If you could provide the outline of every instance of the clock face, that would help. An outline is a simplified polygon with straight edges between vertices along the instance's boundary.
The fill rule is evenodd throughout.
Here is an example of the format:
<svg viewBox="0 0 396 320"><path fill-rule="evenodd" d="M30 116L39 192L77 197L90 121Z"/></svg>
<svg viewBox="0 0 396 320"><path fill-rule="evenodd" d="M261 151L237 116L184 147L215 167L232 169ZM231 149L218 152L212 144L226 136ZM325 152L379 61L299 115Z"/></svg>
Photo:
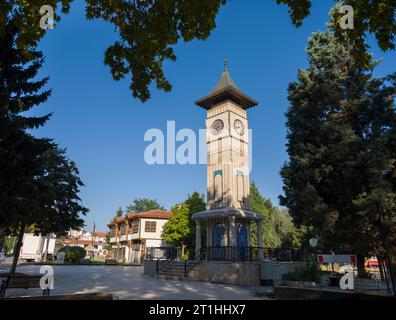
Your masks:
<svg viewBox="0 0 396 320"><path fill-rule="evenodd" d="M220 134L224 127L224 124L222 120L218 119L219 120L214 121L211 128L211 131L213 135L217 135Z"/></svg>
<svg viewBox="0 0 396 320"><path fill-rule="evenodd" d="M238 135L242 136L244 133L244 126L242 122L243 121L241 121L237 119L238 120L235 120L234 124L234 128Z"/></svg>

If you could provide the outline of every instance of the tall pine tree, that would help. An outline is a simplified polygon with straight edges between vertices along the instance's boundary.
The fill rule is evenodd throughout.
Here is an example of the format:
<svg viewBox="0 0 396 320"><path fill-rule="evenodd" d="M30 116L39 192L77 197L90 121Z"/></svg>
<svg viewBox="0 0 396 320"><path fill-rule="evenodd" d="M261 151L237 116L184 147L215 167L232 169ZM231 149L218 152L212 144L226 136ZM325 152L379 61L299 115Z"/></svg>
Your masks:
<svg viewBox="0 0 396 320"><path fill-rule="evenodd" d="M74 163L69 160L61 149L49 139L39 139L30 134L29 130L42 126L50 118L49 114L39 117L29 116L25 114L33 107L43 103L49 98L50 90L42 90L49 78L35 80L43 61L42 53L29 46L22 49L17 44L21 36L19 16L11 6L8 14L1 16L7 20L0 33L0 228L2 233L6 235L13 234L18 236L11 273L15 271L25 229L29 225L35 225L35 232L45 235L52 232L62 234L71 228L81 227L84 223L79 214L85 214L88 210L83 207L78 196L79 188L83 186Z"/></svg>
<svg viewBox="0 0 396 320"><path fill-rule="evenodd" d="M310 227L319 237L322 247L340 252L358 254L358 265L360 274L364 274L364 257L371 254L380 254L384 252L381 229L385 228L387 241L394 241L396 229L395 218L396 201L395 194L395 132L396 116L394 106L394 98L396 86L395 74L383 79L372 79L372 71L377 63L371 61L368 69L362 69L354 60L347 45L340 44L331 32L317 32L310 38L307 50L309 65L308 69L299 71L298 80L289 86L289 96L290 106L287 112L288 141L287 150L290 158L281 171L284 184L285 197L281 197L281 203L289 208L291 214L296 222Z"/></svg>

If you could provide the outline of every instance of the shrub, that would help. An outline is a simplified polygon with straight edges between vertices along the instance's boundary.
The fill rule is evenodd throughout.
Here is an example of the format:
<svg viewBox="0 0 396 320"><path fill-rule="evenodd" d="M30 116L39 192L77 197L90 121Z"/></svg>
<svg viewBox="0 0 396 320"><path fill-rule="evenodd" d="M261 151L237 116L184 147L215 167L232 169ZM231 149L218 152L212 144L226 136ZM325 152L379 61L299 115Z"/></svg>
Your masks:
<svg viewBox="0 0 396 320"><path fill-rule="evenodd" d="M83 258L86 256L86 250L80 247L74 247L66 246L59 250L60 252L64 252L65 254L65 262L68 263L77 263Z"/></svg>
<svg viewBox="0 0 396 320"><path fill-rule="evenodd" d="M189 260L189 256L188 255L184 255L180 258L184 261L188 261Z"/></svg>
<svg viewBox="0 0 396 320"><path fill-rule="evenodd" d="M321 273L319 267L316 263L312 263L304 266L298 267L297 267L294 272L290 272L283 275L283 280L294 281L311 281L316 283L320 283L321 281Z"/></svg>

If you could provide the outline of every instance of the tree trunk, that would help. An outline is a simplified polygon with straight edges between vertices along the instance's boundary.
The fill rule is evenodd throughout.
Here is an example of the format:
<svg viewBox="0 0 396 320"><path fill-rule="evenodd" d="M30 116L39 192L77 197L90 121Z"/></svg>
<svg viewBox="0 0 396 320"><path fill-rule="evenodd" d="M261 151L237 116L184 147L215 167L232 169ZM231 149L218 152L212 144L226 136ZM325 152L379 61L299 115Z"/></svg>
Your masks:
<svg viewBox="0 0 396 320"><path fill-rule="evenodd" d="M357 261L358 277L365 278L367 277L367 273L365 269L365 257L362 255L358 254L357 257Z"/></svg>
<svg viewBox="0 0 396 320"><path fill-rule="evenodd" d="M379 256L377 256L377 259L380 273L380 277L381 281L386 281L386 277L383 265L383 258Z"/></svg>
<svg viewBox="0 0 396 320"><path fill-rule="evenodd" d="M396 299L396 256L392 249L388 247L387 254L387 263L389 272L390 280L392 286L394 298Z"/></svg>
<svg viewBox="0 0 396 320"><path fill-rule="evenodd" d="M13 261L10 271L11 274L14 274L16 270L17 264L19 258L20 252L22 245L25 228L26 227L25 223L22 223L18 234L18 239L14 250L14 254Z"/></svg>

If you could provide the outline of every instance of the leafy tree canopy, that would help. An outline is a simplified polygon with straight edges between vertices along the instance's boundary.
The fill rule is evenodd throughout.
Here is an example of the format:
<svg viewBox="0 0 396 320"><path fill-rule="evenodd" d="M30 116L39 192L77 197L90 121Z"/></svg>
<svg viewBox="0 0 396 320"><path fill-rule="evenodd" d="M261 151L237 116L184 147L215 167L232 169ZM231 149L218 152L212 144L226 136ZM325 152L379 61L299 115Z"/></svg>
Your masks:
<svg viewBox="0 0 396 320"><path fill-rule="evenodd" d="M191 234L191 231L189 217L190 216L189 212L190 208L187 204L183 203L184 204L177 205L171 209L172 215L168 222L164 225L162 233L163 238L165 242L173 246L178 247L185 247L188 240Z"/></svg>
<svg viewBox="0 0 396 320"><path fill-rule="evenodd" d="M396 6L396 2L387 0L343 0L345 1L334 0L336 6L334 10L331 10L329 25L340 43L348 42L353 47L352 52L357 62L363 66L368 66L370 61L367 51L369 47L365 40L369 34L374 34L378 45L383 51L391 50L395 50L396 20L395 16ZM303 21L310 15L312 0L302 0L298 1L292 0L275 0L279 4L286 4L289 8L290 17L294 25L298 27L302 25ZM340 5L351 5L354 11L354 28L345 30L341 28L339 23L341 18L344 14L339 12Z"/></svg>
<svg viewBox="0 0 396 320"><path fill-rule="evenodd" d="M123 216L124 212L120 206L116 212L116 217L120 217Z"/></svg>
<svg viewBox="0 0 396 320"><path fill-rule="evenodd" d="M165 210L163 206L158 203L157 200L153 199L143 198L138 198L134 200L132 204L126 207L126 212L136 213L145 212L153 210Z"/></svg>
<svg viewBox="0 0 396 320"><path fill-rule="evenodd" d="M263 215L263 246L269 248L299 248L302 244L302 240L305 234L305 228L301 227L299 228L295 227L291 217L285 209L281 211L272 205L271 201L262 196L255 183L253 181L250 186L249 199L249 205L251 210L256 213ZM255 225L251 228L251 242L252 246L257 246L257 229Z"/></svg>
<svg viewBox="0 0 396 320"><path fill-rule="evenodd" d="M99 19L111 23L118 35L118 40L108 47L104 55L104 63L109 66L112 75L115 80L120 80L128 76L132 78L130 88L134 96L145 102L150 96L149 87L153 80L159 90L171 91L171 85L164 75L163 64L166 60L176 61L173 47L181 40L189 42L195 39L202 40L208 38L212 29L216 27L215 18L221 5L225 4L227 0L207 0L195 1L173 0L140 0L136 1L124 0L111 1L107 0L86 0L86 18L90 20ZM38 0L34 1L22 0L1 0L0 5L0 26L6 25L8 19L13 18L19 31L17 43L19 48L23 49L36 46L38 42L46 32L38 26L42 16L39 12L41 5L51 5L56 11L60 6L62 14L68 13L73 0ZM55 21L60 22L60 16L55 14ZM0 27L0 37L5 30Z"/></svg>
<svg viewBox="0 0 396 320"><path fill-rule="evenodd" d="M184 248L186 247L190 249L190 253L193 253L193 249L195 245L195 224L192 218L192 214L206 210L206 204L204 200L204 196L194 191L182 204L177 205L171 209L172 215L169 221L164 225L163 236L166 243L176 247L182 247L184 255Z"/></svg>
<svg viewBox="0 0 396 320"><path fill-rule="evenodd" d="M104 55L104 63L109 66L112 75L115 80L120 80L126 77L131 77L130 89L133 95L143 101L150 98L149 86L154 81L158 89L167 91L171 90L171 85L163 72L163 63L168 60L175 61L174 47L179 41L206 40L216 25L215 20L221 6L226 4L228 0L206 0L196 1L174 0L119 0L115 1L101 0L86 0L86 18L90 20L99 19L111 23L118 35L118 39L108 47ZM342 15L336 10L332 10L330 25L341 43L346 40L353 45L353 52L357 61L367 64L369 59L366 52L368 46L364 41L369 32L374 34L380 48L384 51L395 48L395 37L396 27L395 16L396 2L387 0L346 0L342 3L353 6L355 15L355 28L351 30L343 30L339 28L339 21ZM39 12L40 7L44 5L51 5L55 11L55 22L59 24L60 18L59 13L68 14L73 0L1 0L0 5L0 38L5 32L4 27L10 19L14 20L19 32L17 42L18 47L24 50L28 48L35 48L37 44L46 32L38 26L42 16ZM289 8L290 16L295 26L300 26L305 18L310 15L312 0L274 0L279 4L286 4Z"/></svg>

